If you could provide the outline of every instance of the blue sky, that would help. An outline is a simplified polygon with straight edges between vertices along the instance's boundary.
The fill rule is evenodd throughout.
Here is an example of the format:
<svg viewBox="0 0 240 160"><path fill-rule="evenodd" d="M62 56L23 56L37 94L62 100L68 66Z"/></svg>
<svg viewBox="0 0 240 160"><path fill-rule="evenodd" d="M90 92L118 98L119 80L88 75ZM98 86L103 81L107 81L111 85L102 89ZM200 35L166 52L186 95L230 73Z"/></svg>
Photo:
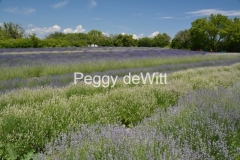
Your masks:
<svg viewBox="0 0 240 160"><path fill-rule="evenodd" d="M125 33L134 35L135 38L153 36L165 32L173 38L176 33L181 30L188 29L191 27L191 22L198 18L205 17L212 13L215 14L220 13L228 16L231 18L240 17L240 0L46 0L42 1L32 0L0 0L0 23L7 22L12 22L20 24L24 28L27 33L36 33L39 37L43 37L53 32L57 31L67 33L82 32L86 33L93 29L101 30L105 35Z"/></svg>

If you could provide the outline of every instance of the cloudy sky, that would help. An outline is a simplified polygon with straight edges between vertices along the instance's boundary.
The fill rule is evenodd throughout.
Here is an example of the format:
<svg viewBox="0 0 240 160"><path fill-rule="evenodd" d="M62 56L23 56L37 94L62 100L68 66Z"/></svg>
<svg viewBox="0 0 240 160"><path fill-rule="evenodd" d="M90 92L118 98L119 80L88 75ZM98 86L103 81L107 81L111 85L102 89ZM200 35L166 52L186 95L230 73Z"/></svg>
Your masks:
<svg viewBox="0 0 240 160"><path fill-rule="evenodd" d="M43 37L53 32L57 31L67 33L73 33L82 32L86 33L94 28L101 31L105 34L117 34L121 33L132 34L136 38L144 36L153 36L159 33L166 33L173 37L180 30L191 28L191 22L198 18L205 17L212 13L215 14L220 13L228 16L231 18L240 17L240 0L46 0L42 1L32 0L0 0L0 24L4 22L12 22L20 24L29 33L36 33L39 37Z"/></svg>

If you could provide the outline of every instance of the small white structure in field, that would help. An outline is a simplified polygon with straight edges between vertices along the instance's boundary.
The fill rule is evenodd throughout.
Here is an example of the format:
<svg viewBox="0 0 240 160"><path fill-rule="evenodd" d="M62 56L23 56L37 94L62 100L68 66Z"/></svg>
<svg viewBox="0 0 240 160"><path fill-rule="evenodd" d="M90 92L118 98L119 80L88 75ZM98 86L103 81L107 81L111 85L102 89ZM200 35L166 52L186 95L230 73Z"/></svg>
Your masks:
<svg viewBox="0 0 240 160"><path fill-rule="evenodd" d="M87 46L89 47L98 47L98 45L92 44L90 45Z"/></svg>

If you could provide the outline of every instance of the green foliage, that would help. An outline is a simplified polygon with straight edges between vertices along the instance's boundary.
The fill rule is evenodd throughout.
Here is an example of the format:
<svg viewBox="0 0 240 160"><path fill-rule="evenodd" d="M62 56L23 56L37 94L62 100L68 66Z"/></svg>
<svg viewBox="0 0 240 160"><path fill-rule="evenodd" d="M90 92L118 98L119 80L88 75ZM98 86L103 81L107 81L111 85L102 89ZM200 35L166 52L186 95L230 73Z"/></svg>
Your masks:
<svg viewBox="0 0 240 160"><path fill-rule="evenodd" d="M112 47L113 45L113 41L111 37L103 37L100 42L99 45L100 46Z"/></svg>
<svg viewBox="0 0 240 160"><path fill-rule="evenodd" d="M3 29L1 25L0 28L0 40L7 38L4 36L6 35L4 30Z"/></svg>
<svg viewBox="0 0 240 160"><path fill-rule="evenodd" d="M0 48L14 48L14 44L11 42L14 40L8 40L4 39L6 40L0 40Z"/></svg>
<svg viewBox="0 0 240 160"><path fill-rule="evenodd" d="M78 47L87 46L89 37L88 39L88 37L87 34L83 33L69 33L65 34L61 32L56 32L49 35L44 39L43 38L41 46L44 47L64 47L73 46Z"/></svg>
<svg viewBox="0 0 240 160"><path fill-rule="evenodd" d="M114 46L123 47L131 47L136 45L132 35L124 34L125 35L121 34L119 34L115 36L113 42L114 40L113 44L114 42Z"/></svg>
<svg viewBox="0 0 240 160"><path fill-rule="evenodd" d="M4 21L2 29L5 37L10 38L16 39L18 38L22 38L24 36L24 32L25 32L23 28L22 29L21 25L12 23L13 22L5 23Z"/></svg>
<svg viewBox="0 0 240 160"><path fill-rule="evenodd" d="M192 27L190 28L191 44L191 49L196 50L220 51L229 49L228 45L230 45L229 41L231 41L231 43L235 43L233 42L237 40L231 37L237 36L238 31L237 27L237 23L234 23L234 21L230 19L226 16L219 14L215 15L211 14L209 18L204 18L198 19L193 22L192 23ZM234 33L233 31L237 31L237 32ZM236 28L235 30L233 29Z"/></svg>
<svg viewBox="0 0 240 160"><path fill-rule="evenodd" d="M5 158L10 160L14 160L17 159L18 155L14 149L14 145L8 143L6 146L6 153Z"/></svg>
<svg viewBox="0 0 240 160"><path fill-rule="evenodd" d="M0 47L3 48L29 48L33 47L33 43L31 39L27 38L22 38L20 39L14 39L4 40L0 40Z"/></svg>
<svg viewBox="0 0 240 160"><path fill-rule="evenodd" d="M176 34L171 43L171 48L178 49L189 49L190 47L190 37L189 30L182 30L184 31L180 31Z"/></svg>
<svg viewBox="0 0 240 160"><path fill-rule="evenodd" d="M88 42L87 44L89 37L86 35L88 34L82 33L67 33L69 34L65 34L65 36L63 40L61 41L65 41L65 46L74 46L78 47L87 46Z"/></svg>
<svg viewBox="0 0 240 160"><path fill-rule="evenodd" d="M66 34L65 34L61 32L56 32L52 33L47 36L46 35L46 39L59 39L64 38Z"/></svg>
<svg viewBox="0 0 240 160"><path fill-rule="evenodd" d="M35 155L34 156L34 151L33 150L31 151L26 154L25 153L22 159L25 160L32 160L33 159Z"/></svg>
<svg viewBox="0 0 240 160"><path fill-rule="evenodd" d="M40 39L37 37L36 38L36 34L31 34L33 35L30 35L29 39L30 39L32 43L32 47L34 48L38 48L39 46Z"/></svg>
<svg viewBox="0 0 240 160"><path fill-rule="evenodd" d="M227 28L229 28L228 31L230 34L229 33L229 38L227 42L225 43L226 47L226 50L232 52L240 52L240 44L239 46L240 42L240 18L236 18L238 17L234 18L233 23L232 25Z"/></svg>
<svg viewBox="0 0 240 160"><path fill-rule="evenodd" d="M170 36L165 33L161 34L159 34L152 39L152 47L164 47L170 44L171 38Z"/></svg>
<svg viewBox="0 0 240 160"><path fill-rule="evenodd" d="M148 37L142 37L144 38L140 38L138 41L138 47L151 47L152 43L152 39Z"/></svg>
<svg viewBox="0 0 240 160"><path fill-rule="evenodd" d="M34 47L32 48L43 47L63 47L74 46L78 47L87 46L93 44L100 46L105 46L128 47L134 46L143 47L169 47L177 49L185 49L198 50L219 52L223 51L234 52L240 52L240 45L239 47L240 39L240 19L236 17L233 19L231 19L226 16L220 14L214 15L212 14L208 17L200 18L193 21L190 29L188 30L179 31L171 41L170 36L165 33L159 34L153 38L145 37L135 40L132 35L124 34L126 35L119 34L107 36L104 36L102 32L98 30L92 30L87 33L67 33L67 34L60 32L51 33L43 39L40 39L34 34L24 38L24 30L19 24L15 24L11 22L7 23L3 23L3 26L0 26L0 48L27 48ZM14 41L11 39L22 39L20 40Z"/></svg>
<svg viewBox="0 0 240 160"><path fill-rule="evenodd" d="M61 40L55 39L51 38L53 39L46 39L42 40L42 43L41 41L40 46L45 47L43 48L56 47L61 47L62 45Z"/></svg>
<svg viewBox="0 0 240 160"><path fill-rule="evenodd" d="M100 45L101 40L103 39L103 35L101 31L96 30L92 30L87 33L89 40L90 41L87 43L92 44Z"/></svg>

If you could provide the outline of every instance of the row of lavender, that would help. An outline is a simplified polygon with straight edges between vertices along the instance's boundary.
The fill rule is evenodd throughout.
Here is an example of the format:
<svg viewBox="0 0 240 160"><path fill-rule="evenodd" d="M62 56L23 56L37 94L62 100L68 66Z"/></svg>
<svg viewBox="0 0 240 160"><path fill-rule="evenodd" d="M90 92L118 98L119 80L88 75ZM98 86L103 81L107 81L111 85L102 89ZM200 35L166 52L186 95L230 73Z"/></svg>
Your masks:
<svg viewBox="0 0 240 160"><path fill-rule="evenodd" d="M46 145L46 150L44 154L38 154L34 159L119 159L181 159L240 159L240 143L239 145L240 127L239 123L240 115L240 98L240 82L232 88L228 89L219 88L218 91L208 90L201 90L181 98L175 106L168 108L166 112L160 108L153 116L144 120L137 126L131 129L112 125L103 126L99 125L88 126L84 126L77 131L73 131L68 134L61 134L58 139Z"/></svg>
<svg viewBox="0 0 240 160"><path fill-rule="evenodd" d="M171 49L161 48L155 47L157 48L151 47L99 47L95 48L87 47L63 47L59 48L10 48L12 49L6 48L0 48L0 53L9 52L44 52L50 52L59 51L57 52L66 51L77 51L82 52L99 51L119 51L123 50L127 51L142 50L175 50L185 52L184 50ZM198 51L188 51L191 52L200 52Z"/></svg>
<svg viewBox="0 0 240 160"><path fill-rule="evenodd" d="M196 54L205 56L206 52L195 51L177 50L172 49L152 48L112 48L56 48L22 49L0 49L0 66L32 65L41 64L50 64L69 63L73 63L86 61L99 60L119 60L133 58L144 58L155 57L178 56L183 56L196 55Z"/></svg>

